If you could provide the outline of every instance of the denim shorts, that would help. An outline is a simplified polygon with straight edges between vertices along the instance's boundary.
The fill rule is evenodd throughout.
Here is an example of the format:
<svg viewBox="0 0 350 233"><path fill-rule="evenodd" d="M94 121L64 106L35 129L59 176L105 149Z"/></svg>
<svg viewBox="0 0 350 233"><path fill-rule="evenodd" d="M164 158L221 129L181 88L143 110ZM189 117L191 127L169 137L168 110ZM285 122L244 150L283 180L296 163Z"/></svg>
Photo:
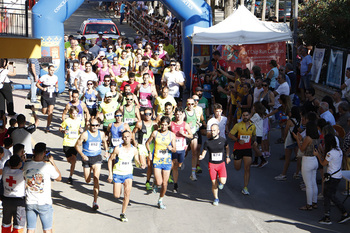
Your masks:
<svg viewBox="0 0 350 233"><path fill-rule="evenodd" d="M42 224L43 230L48 230L52 229L53 219L53 210L52 205L47 204L43 205L31 204L27 204L26 209L27 225L27 229L34 230L36 229L36 226L38 214Z"/></svg>
<svg viewBox="0 0 350 233"><path fill-rule="evenodd" d="M125 181L125 180L129 179L133 180L133 174L123 175L113 174L113 179L114 183L122 183L122 185Z"/></svg>

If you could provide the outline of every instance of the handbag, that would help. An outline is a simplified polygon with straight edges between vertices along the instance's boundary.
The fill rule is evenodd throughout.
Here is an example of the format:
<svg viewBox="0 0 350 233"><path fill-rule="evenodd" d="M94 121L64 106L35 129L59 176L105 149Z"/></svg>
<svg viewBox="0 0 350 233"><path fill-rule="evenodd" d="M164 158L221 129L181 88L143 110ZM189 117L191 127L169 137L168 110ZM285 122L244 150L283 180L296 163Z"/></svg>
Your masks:
<svg viewBox="0 0 350 233"><path fill-rule="evenodd" d="M324 173L324 181L327 182L331 179L331 176L335 174L341 170L340 168L339 170L338 170L331 174L329 173Z"/></svg>

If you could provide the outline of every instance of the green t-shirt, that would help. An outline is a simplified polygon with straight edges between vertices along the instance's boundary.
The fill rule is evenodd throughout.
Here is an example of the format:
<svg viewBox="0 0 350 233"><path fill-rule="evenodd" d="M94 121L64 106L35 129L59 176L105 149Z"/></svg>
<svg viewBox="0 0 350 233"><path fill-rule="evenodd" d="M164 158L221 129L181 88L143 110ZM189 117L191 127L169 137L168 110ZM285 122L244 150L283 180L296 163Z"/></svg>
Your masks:
<svg viewBox="0 0 350 233"><path fill-rule="evenodd" d="M222 76L216 78L216 80L218 81L219 87L220 85L223 89L224 88L228 85L227 79L226 77L222 75ZM220 98L227 98L227 95L221 92L220 93Z"/></svg>
<svg viewBox="0 0 350 233"><path fill-rule="evenodd" d="M206 120L206 110L209 106L208 101L205 97L203 97L199 100L198 105L199 106L203 109L203 115L205 122Z"/></svg>

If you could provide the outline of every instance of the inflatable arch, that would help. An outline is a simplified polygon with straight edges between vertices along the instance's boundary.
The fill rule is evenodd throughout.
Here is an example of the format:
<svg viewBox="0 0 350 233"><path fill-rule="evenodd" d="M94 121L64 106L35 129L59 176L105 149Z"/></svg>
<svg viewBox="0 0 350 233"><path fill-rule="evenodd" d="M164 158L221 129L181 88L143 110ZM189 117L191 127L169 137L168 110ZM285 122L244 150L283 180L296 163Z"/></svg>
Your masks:
<svg viewBox="0 0 350 233"><path fill-rule="evenodd" d="M64 23L80 6L85 0L41 0L32 8L33 16L33 37L41 39L42 56L52 56L54 66L56 68L55 73L59 78L59 92L63 92L65 88L64 65ZM187 77L190 77L191 67L191 53L192 49L190 37L193 32L193 27L197 26L206 28L211 26L212 22L211 8L206 2L205 0L160 0L182 23L182 45L183 52L182 56L183 62L183 68ZM186 85L189 90L190 88L191 82L188 78ZM42 74L44 74L45 70L42 70Z"/></svg>

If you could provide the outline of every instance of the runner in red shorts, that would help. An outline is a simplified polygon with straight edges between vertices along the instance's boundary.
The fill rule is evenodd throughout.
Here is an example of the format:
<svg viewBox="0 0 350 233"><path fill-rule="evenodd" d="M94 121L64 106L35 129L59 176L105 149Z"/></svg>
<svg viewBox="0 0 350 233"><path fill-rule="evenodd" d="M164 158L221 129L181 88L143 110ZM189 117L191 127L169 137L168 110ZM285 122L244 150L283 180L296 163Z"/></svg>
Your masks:
<svg viewBox="0 0 350 233"><path fill-rule="evenodd" d="M226 153L226 161L227 165L230 161L229 154L229 146L226 139L220 136L219 126L217 124L213 124L211 127L212 138L205 142L204 147L202 154L199 158L200 160L204 159L205 155L209 152L209 166L208 164L210 176L212 183L212 190L214 197L213 205L217 206L219 203L218 192L218 188L223 189L225 182L226 184L227 176L225 164L225 151ZM220 178L217 180L217 176Z"/></svg>

